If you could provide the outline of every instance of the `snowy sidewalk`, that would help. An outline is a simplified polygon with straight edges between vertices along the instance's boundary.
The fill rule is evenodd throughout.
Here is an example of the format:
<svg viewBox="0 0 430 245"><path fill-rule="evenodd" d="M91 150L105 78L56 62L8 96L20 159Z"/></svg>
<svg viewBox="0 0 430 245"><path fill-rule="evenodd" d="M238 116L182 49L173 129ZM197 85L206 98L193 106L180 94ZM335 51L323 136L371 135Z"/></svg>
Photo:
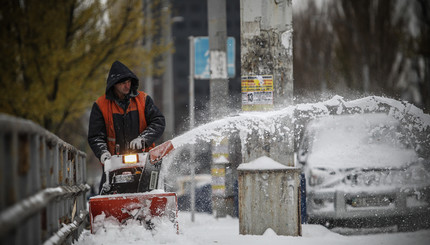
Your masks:
<svg viewBox="0 0 430 245"><path fill-rule="evenodd" d="M211 244L234 245L256 245L265 244L269 245L284 244L292 244L296 245L307 244L317 245L326 244L334 245L338 244L359 245L368 245L372 244L385 245L402 245L406 244L421 245L427 244L430 239L430 230L423 230L415 232L405 233L384 233L368 235L352 236L343 236L328 230L324 227L319 225L302 225L303 232L302 237L298 237L278 236L269 230L262 236L239 235L239 220L231 217L216 219L212 216L208 214L196 214L195 223L190 222L190 213L184 212L179 212L180 234L176 235L175 230L170 223L159 225L160 229L152 233L143 229L142 227L136 224L130 225L125 228L119 228L116 226L108 227L104 230L100 230L97 234L92 234L88 231L84 231L79 240L75 245L80 245L101 244L105 245L132 244L149 244L204 245Z"/></svg>

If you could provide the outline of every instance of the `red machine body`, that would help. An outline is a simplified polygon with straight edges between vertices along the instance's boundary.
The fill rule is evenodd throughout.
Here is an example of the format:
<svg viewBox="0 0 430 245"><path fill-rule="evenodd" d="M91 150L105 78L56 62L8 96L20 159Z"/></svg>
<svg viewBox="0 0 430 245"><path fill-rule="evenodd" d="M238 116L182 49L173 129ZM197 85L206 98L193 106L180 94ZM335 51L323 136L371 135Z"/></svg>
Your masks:
<svg viewBox="0 0 430 245"><path fill-rule="evenodd" d="M124 224L129 219L135 219L135 215L139 215L142 220L149 220L155 217L160 217L165 216L172 222L176 222L177 214L177 198L175 193L165 192L167 193L144 193L126 194L104 195L96 196L90 199L89 209L91 225L91 232L94 233L98 227L95 227L95 218L99 215L105 215L105 217L115 217L119 223Z"/></svg>
<svg viewBox="0 0 430 245"><path fill-rule="evenodd" d="M176 193L166 192L157 188L159 172L161 165L161 159L173 149L173 145L168 141L156 147L147 153L141 153L135 154L132 158L128 158L129 155L115 155L109 160L105 162L105 171L107 179L103 186L101 194L90 198L89 204L89 208L91 227L91 232L94 233L103 225L103 219L110 218L115 218L119 224L125 224L127 220L131 219L138 220L151 229L151 220L155 217L166 218L175 225L178 231L177 217L178 213ZM96 216L102 215L99 220ZM133 159L130 163L128 159Z"/></svg>

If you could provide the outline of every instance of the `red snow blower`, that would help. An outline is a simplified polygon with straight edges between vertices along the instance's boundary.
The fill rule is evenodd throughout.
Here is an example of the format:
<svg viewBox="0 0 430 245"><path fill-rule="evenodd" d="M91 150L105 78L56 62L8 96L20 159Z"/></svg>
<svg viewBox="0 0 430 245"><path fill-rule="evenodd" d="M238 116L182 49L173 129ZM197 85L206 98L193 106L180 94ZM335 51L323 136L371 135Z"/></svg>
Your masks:
<svg viewBox="0 0 430 245"><path fill-rule="evenodd" d="M159 174L161 167L161 159L174 149L172 142L168 141L147 152L123 155L113 155L110 160L106 161L104 166L106 175L106 181L103 185L100 195L91 197L89 203L89 208L91 227L91 232L95 233L98 228L103 225L103 221L107 219L116 221L121 224L125 224L129 219L137 220L147 228L150 229L154 228L153 220L155 217L166 218L176 226L178 232L177 219L177 197L175 193L166 192L157 189L158 185Z"/></svg>

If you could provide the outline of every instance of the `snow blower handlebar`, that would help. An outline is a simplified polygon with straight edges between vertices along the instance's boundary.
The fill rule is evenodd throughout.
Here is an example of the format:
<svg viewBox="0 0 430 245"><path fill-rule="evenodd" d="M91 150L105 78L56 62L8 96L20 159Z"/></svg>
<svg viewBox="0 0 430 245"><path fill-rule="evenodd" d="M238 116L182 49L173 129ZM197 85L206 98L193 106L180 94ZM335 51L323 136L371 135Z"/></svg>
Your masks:
<svg viewBox="0 0 430 245"><path fill-rule="evenodd" d="M155 164L158 162L165 156L173 150L174 150L174 147L170 140L169 140L160 145L157 146L149 151L150 158L150 162L151 164Z"/></svg>

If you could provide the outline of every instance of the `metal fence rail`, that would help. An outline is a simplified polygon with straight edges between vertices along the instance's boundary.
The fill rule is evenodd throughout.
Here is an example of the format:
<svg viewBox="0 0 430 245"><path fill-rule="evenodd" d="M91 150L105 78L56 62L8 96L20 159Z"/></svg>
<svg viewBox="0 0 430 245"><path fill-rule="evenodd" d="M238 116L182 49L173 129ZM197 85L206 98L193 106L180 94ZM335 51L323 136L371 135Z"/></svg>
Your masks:
<svg viewBox="0 0 430 245"><path fill-rule="evenodd" d="M83 229L87 219L86 196L89 187L86 183L86 154L60 139L55 135L31 121L6 115L0 113L0 244L69 244L79 236Z"/></svg>

